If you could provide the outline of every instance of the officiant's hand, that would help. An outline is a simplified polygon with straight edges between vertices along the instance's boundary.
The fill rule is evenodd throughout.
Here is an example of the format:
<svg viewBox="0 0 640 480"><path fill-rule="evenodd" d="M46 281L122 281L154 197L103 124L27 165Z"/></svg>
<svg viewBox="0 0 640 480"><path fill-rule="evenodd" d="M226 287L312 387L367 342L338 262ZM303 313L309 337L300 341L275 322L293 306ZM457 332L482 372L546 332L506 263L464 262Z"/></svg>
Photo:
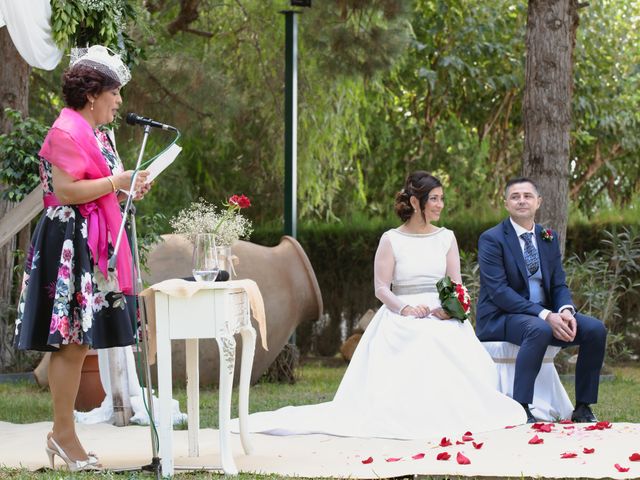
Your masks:
<svg viewBox="0 0 640 480"><path fill-rule="evenodd" d="M412 316L416 317L421 318L427 317L431 312L429 307L425 305L421 305L413 306L408 305L403 308L401 312L400 312L402 316Z"/></svg>
<svg viewBox="0 0 640 480"><path fill-rule="evenodd" d="M143 199L146 194L150 191L152 184L153 186L153 181L149 183L144 183L139 187L141 188L137 189L134 197L134 200L139 200Z"/></svg>
<svg viewBox="0 0 640 480"><path fill-rule="evenodd" d="M576 328L575 319L573 319L573 324L571 321L567 321L563 318L564 312L562 314L556 313L549 313L546 319L552 330L554 337L561 341L570 342L574 340Z"/></svg>
<svg viewBox="0 0 640 480"><path fill-rule="evenodd" d="M116 189L121 190L131 190L131 182L135 172L134 170L128 170L120 173L115 174L110 177ZM141 186L147 182L147 177L149 176L149 172L145 170L141 170L136 177L135 184L133 188L134 190L138 190Z"/></svg>

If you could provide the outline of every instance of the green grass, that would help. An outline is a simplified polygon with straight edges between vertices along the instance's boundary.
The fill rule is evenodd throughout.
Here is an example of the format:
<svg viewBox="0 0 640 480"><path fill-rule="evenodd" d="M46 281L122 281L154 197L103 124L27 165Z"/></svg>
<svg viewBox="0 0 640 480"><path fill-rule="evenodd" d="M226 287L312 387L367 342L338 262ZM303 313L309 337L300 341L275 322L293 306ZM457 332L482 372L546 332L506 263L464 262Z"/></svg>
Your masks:
<svg viewBox="0 0 640 480"><path fill-rule="evenodd" d="M294 385L259 383L250 389L250 412L273 410L286 405L300 405L324 402L332 399L346 368L345 364L332 361L328 363L332 366L327 366L327 361L313 360L302 366L300 370L300 380ZM48 389L42 389L33 383L18 382L12 383L0 384L0 421L16 423L31 423L52 420L51 401ZM200 423L202 428L217 428L218 390L206 385L200 389ZM186 388L178 386L173 388L174 398L178 400L182 411L186 411ZM238 389L233 390L232 417L237 417Z"/></svg>
<svg viewBox="0 0 640 480"><path fill-rule="evenodd" d="M296 385L283 385L260 383L252 387L250 394L250 412L276 409L286 405L299 405L317 403L331 400L347 367L334 361L328 363L318 360L308 362L301 367L300 379ZM640 397L637 393L640 389L640 367L633 365L620 365L612 368L615 378L601 383L599 403L594 406L594 412L599 419L615 422L640 422ZM28 423L51 420L51 405L49 393L32 384L22 383L0 384L0 421L19 423ZM216 428L218 399L217 390L206 386L201 388L201 426ZM7 469L0 469L0 479L35 479L39 480L60 479L62 475L58 472L30 472L25 470ZM86 473L73 476L65 474L64 478L101 479L126 479L151 478L148 474L131 473L117 474L108 472L97 474ZM182 479L216 478L220 475L198 472L177 475ZM182 411L186 411L186 392L184 388L174 388L174 397L179 400ZM241 474L237 478L241 480L258 479L263 480L281 478L277 476ZM574 389L572 381L566 381L565 386L569 395L573 401ZM232 405L237 405L237 389L235 389ZM231 414L237 416L236 406Z"/></svg>

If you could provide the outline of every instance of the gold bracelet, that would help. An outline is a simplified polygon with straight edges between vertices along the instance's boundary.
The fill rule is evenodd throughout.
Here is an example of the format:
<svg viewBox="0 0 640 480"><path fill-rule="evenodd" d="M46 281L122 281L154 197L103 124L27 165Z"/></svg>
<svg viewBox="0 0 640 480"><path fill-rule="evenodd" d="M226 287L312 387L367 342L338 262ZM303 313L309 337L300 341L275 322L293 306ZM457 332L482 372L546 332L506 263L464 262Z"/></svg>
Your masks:
<svg viewBox="0 0 640 480"><path fill-rule="evenodd" d="M107 176L109 177L105 177L108 179L112 186L112 191L114 192L118 191L117 190L116 186L111 176Z"/></svg>

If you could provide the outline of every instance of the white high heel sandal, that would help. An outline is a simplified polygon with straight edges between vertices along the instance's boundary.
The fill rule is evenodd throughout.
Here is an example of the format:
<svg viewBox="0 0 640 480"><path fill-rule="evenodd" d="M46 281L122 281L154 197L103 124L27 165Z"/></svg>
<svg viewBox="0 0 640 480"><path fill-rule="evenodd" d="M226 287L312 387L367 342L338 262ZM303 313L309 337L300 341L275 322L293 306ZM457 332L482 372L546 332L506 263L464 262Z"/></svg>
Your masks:
<svg viewBox="0 0 640 480"><path fill-rule="evenodd" d="M45 450L48 456L50 465L53 470L56 456L57 455L66 463L69 470L73 472L80 471L93 471L102 470L97 466L98 462L98 459L96 455L90 452L86 460L71 460L61 447L57 443L52 436L48 436L47 443ZM53 449L49 445L49 440L53 446Z"/></svg>

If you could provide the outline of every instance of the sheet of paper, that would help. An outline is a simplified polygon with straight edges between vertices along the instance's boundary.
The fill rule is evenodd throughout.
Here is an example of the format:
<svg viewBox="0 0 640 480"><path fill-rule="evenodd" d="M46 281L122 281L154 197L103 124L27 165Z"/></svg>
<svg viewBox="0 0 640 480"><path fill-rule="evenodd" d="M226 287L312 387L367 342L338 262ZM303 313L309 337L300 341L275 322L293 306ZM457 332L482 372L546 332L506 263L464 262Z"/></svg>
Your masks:
<svg viewBox="0 0 640 480"><path fill-rule="evenodd" d="M150 183L152 181L164 170L172 163L181 151L182 147L174 143L165 151L158 156L146 169L150 173L146 183ZM127 195L130 193L126 190L120 190Z"/></svg>
<svg viewBox="0 0 640 480"><path fill-rule="evenodd" d="M148 183L152 181L165 169L170 165L181 151L182 147L174 143L167 150L157 157L155 161L145 169L151 172L146 182Z"/></svg>

